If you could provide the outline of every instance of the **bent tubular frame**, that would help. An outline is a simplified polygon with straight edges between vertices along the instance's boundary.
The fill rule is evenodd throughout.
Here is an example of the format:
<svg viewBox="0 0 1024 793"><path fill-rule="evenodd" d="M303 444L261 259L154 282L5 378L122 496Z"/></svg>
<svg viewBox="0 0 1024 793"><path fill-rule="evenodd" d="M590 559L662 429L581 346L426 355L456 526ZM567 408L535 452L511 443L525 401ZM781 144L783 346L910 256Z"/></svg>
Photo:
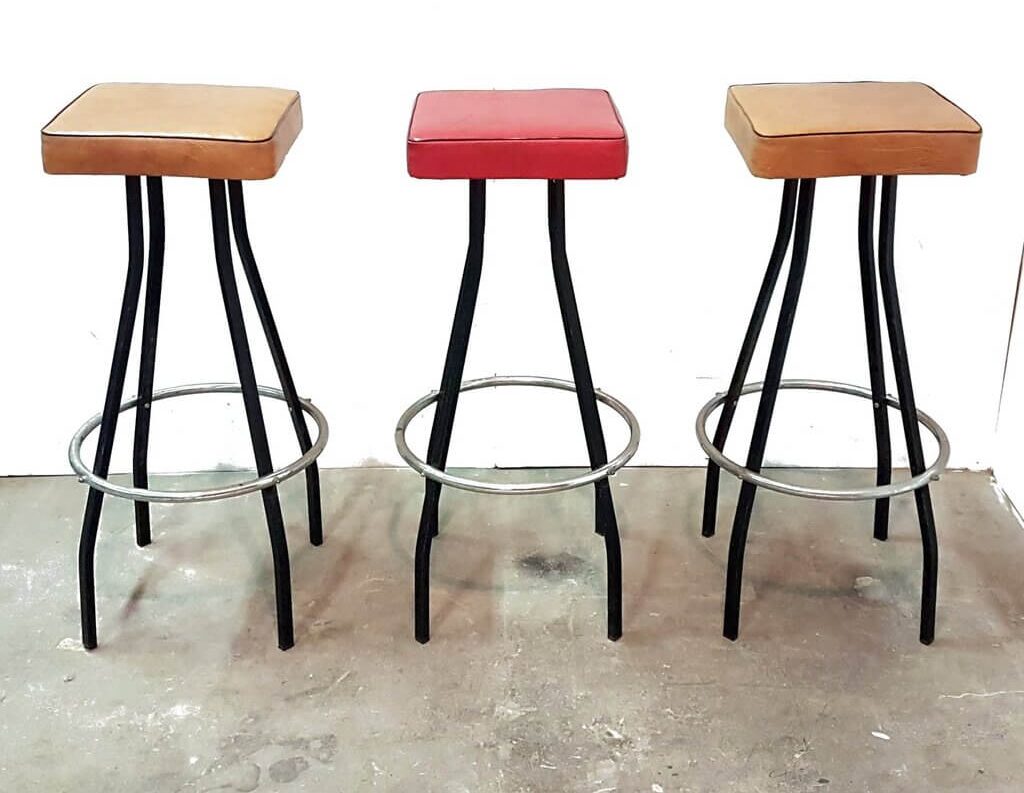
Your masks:
<svg viewBox="0 0 1024 793"><path fill-rule="evenodd" d="M438 392L432 392L413 403L400 417L395 433L395 442L401 456L412 468L425 477L441 484L473 492L506 495L526 495L563 492L603 480L623 467L634 455L639 445L640 429L635 415L618 399L595 388L594 393L596 400L609 406L623 418L630 430L630 437L625 449L608 462L584 474L558 481L541 483L492 483L456 476L429 465L413 453L409 447L405 435L409 423L424 409L438 400ZM576 392L575 382L552 378L533 376L495 376L463 382L460 387L460 393L487 388L506 386L533 386Z"/></svg>
<svg viewBox="0 0 1024 793"><path fill-rule="evenodd" d="M875 500L881 502L893 496L909 493L939 478L948 463L950 448L947 434L936 421L922 411L917 410L917 419L934 437L939 447L937 459L921 473L902 482L871 487L843 489L812 488L788 483L752 471L732 460L716 448L707 435L706 424L714 410L726 400L727 395L719 394L703 406L698 415L695 428L699 443L714 463L743 481L789 495L820 500L841 501ZM781 380L778 390L812 390L845 394L875 400L872 390L833 381L805 380ZM762 391L765 383L752 383L744 386L739 394L744 396ZM895 397L885 395L881 405L898 409L902 406Z"/></svg>
<svg viewBox="0 0 1024 793"><path fill-rule="evenodd" d="M267 517L274 567L279 647L286 650L294 644L288 550L276 485L301 471L306 470L311 543L322 542L318 481L315 461L327 443L328 429L325 416L308 401L297 396L250 246L245 221L240 182L229 183L235 239L281 381L282 389L257 386L233 268L227 194L224 181L209 180L215 258L240 382L204 384L153 390L164 250L164 211L161 178L147 177L149 220L149 262L143 325L138 396L121 403L143 275L144 241L140 176L126 176L129 265L103 411L85 423L73 436L68 456L79 478L90 485L79 548L79 576L83 647L93 650L97 645L94 558L104 493L136 501L136 540L141 546L151 542L148 502L191 502L215 500L261 491ZM257 478L237 485L205 491L169 492L149 489L147 460L151 404L162 399L200 393L242 393L257 466ZM291 410L302 456L283 468L273 470L259 396L285 400ZM132 487L118 486L107 479L119 412L135 407L136 415ZM99 428L95 460L90 470L81 459L81 447L86 435ZM310 439L303 414L311 414L320 431L314 444Z"/></svg>
<svg viewBox="0 0 1024 793"><path fill-rule="evenodd" d="M709 456L706 484L702 534L709 538L715 531L719 469L724 468L742 480L730 541L725 600L724 635L732 640L738 637L744 554L756 491L758 486L797 496L830 500L875 500L874 537L882 541L888 537L889 497L914 492L922 537L923 564L920 642L930 644L934 638L938 550L928 484L944 471L949 455L948 438L936 421L916 408L904 335L893 262L897 176L883 176L876 267L874 251L874 204L876 176L864 176L861 180L858 231L862 291L871 389L828 381L798 380L783 381L781 376L803 280L810 236L815 180L785 181L777 237L728 391L710 400L697 415L697 438ZM839 490L802 487L781 482L761 473L768 433L779 389L821 390L849 394L872 401L877 455L876 487ZM791 236L794 240L790 269L764 382L743 385ZM761 395L746 464L741 466L724 455L723 450L739 397L757 392ZM896 484L891 483L891 454L887 408L900 409L912 477ZM885 313L898 397L886 395L876 270ZM935 436L940 450L932 465L925 465L919 428L922 424ZM717 406L723 406L713 441L707 437L706 423Z"/></svg>
<svg viewBox="0 0 1024 793"><path fill-rule="evenodd" d="M191 491L171 491L122 486L98 476L88 468L80 454L85 440L101 424L102 414L94 415L76 431L69 447L69 462L82 483L113 496L135 501L139 504L154 503L197 503L221 500L254 493L282 483L312 466L326 446L329 430L325 415L308 400L300 398L299 402L303 411L313 419L318 428L318 438L307 451L294 461L273 471L267 475L225 487ZM162 389L150 393L149 401L154 402L177 397L204 394L242 394L241 386L236 383L200 383ZM283 390L258 385L259 396L287 402ZM120 404L119 413L142 405L142 396L136 396Z"/></svg>
<svg viewBox="0 0 1024 793"><path fill-rule="evenodd" d="M569 268L565 240L564 181L548 181L548 222L554 280L573 373L573 382L541 377L495 377L463 383L462 378L479 286L483 259L486 193L484 180L469 181L469 244L440 389L415 402L400 418L396 430L396 443L404 460L426 477L424 498L416 544L414 600L415 638L422 643L429 641L429 566L432 543L438 532L438 510L442 484L480 492L499 493L555 492L593 483L595 490L595 532L605 539L607 566L607 626L609 639L616 640L622 636L621 548L608 476L627 462L636 450L640 431L634 415L619 401L595 389L593 385ZM576 392L592 471L586 475L544 485L504 485L483 483L447 474L445 470L459 392L502 385L547 387ZM630 426L630 440L625 449L609 462L597 406L598 400L614 408ZM426 461L420 460L409 449L404 437L406 427L415 415L435 401L436 406Z"/></svg>

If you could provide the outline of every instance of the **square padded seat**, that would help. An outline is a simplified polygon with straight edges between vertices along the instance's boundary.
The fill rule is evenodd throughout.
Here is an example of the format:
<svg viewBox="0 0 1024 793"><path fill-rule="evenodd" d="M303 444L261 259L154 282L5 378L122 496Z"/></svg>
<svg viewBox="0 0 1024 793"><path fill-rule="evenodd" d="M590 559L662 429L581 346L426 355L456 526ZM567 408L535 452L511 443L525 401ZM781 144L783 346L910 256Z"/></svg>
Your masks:
<svg viewBox="0 0 1024 793"><path fill-rule="evenodd" d="M608 91L591 89L546 89L542 90L467 90L423 92L417 97L409 129L407 149L408 172L413 177L431 179L614 179L625 176L627 161L627 136Z"/></svg>
<svg viewBox="0 0 1024 793"><path fill-rule="evenodd" d="M66 107L42 130L43 169L50 174L94 174L201 177L211 179L250 180L274 177L303 124L298 92L275 88L133 83L109 83L92 86Z"/></svg>
<svg viewBox="0 0 1024 793"><path fill-rule="evenodd" d="M728 90L725 125L754 176L769 178L810 178L847 175L970 174L976 170L982 129L972 117L926 84L910 82L839 83L733 85Z"/></svg>

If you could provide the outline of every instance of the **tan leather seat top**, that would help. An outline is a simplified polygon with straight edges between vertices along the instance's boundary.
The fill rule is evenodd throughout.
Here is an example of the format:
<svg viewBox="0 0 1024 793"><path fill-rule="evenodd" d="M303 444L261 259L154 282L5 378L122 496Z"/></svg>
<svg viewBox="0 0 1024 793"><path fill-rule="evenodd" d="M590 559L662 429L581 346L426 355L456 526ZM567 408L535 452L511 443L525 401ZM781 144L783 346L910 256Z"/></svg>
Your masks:
<svg viewBox="0 0 1024 793"><path fill-rule="evenodd" d="M89 88L60 112L42 131L42 155L46 173L69 174L105 174L200 177L218 179L264 179L274 176L302 127L300 98L296 91L272 88L136 83L106 83Z"/></svg>
<svg viewBox="0 0 1024 793"><path fill-rule="evenodd" d="M809 178L846 175L933 174L972 174L976 169L982 129L973 118L926 84L910 82L834 83L736 85L729 87L726 110L726 127L754 175L769 178Z"/></svg>

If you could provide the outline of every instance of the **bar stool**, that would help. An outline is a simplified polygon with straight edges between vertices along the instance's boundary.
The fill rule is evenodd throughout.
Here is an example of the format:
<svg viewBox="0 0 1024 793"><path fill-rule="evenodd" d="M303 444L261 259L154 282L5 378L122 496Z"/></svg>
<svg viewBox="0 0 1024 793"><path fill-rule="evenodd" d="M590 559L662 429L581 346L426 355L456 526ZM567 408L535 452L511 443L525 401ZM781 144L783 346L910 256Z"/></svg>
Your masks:
<svg viewBox="0 0 1024 793"><path fill-rule="evenodd" d="M87 90L67 106L42 131L42 159L46 173L123 175L126 185L129 252L128 270L104 407L74 434L69 451L70 463L82 482L90 486L84 517L78 559L83 646L90 650L97 646L94 555L104 493L135 501L136 541L140 547L151 542L149 502L185 503L211 501L258 492L262 494L273 558L279 648L285 650L294 645L289 558L277 484L305 470L310 541L317 546L323 542L317 459L327 443L328 429L324 415L307 400L298 396L249 240L241 180L273 178L301 129L302 117L298 92L271 88L154 84L99 84ZM206 383L153 390L164 251L164 206L161 179L165 176L208 178L215 258L240 383ZM240 484L199 491L168 491L149 489L147 459L151 403L169 398L206 393L242 393L258 476ZM281 390L257 385L235 277L229 230L229 214L237 248L281 384ZM260 397L286 401L302 454L293 463L273 469ZM141 180L146 175L149 243L138 396L121 403L143 275L145 253ZM121 486L107 479L118 414L135 407L133 487ZM98 427L99 435L92 469L81 458L83 440ZM312 442L304 414L310 414L318 428L318 439Z"/></svg>
<svg viewBox="0 0 1024 793"><path fill-rule="evenodd" d="M862 83L734 85L728 90L725 124L753 176L785 180L777 235L728 391L717 395L698 412L697 437L708 456L702 534L711 538L715 529L720 467L743 480L730 538L725 603L724 636L735 641L738 635L744 551L757 486L801 497L835 500L875 500L874 538L887 539L889 497L914 492L923 545L923 579L919 641L929 645L934 639L938 564L938 548L928 482L938 478L948 461L949 443L941 427L915 404L893 261L897 177L906 174L972 174L976 169L982 129L973 118L928 86L918 83ZM859 256L871 389L829 381L781 379L807 258L816 177L860 176L859 225ZM872 401L877 452L877 487L836 490L805 487L784 483L760 472L778 390L783 389L821 390L857 396ZM795 237L789 273L764 382L743 384L795 226ZM746 464L742 466L722 453L740 396L761 392ZM893 484L887 407L900 409L912 477ZM887 395L876 281L877 269L899 399ZM923 456L919 423L925 426L938 441L938 458L928 466ZM882 177L876 268L874 235L876 176ZM713 441L707 437L706 423L717 407L722 408Z"/></svg>
<svg viewBox="0 0 1024 793"><path fill-rule="evenodd" d="M400 417L394 435L402 459L427 479L415 552L415 638L423 644L429 640L429 565L432 540L438 533L438 509L442 485L483 493L506 494L553 493L591 484L595 486L596 532L606 541L608 637L614 641L621 637L621 557L619 533L608 478L634 455L640 439L636 418L623 403L593 386L567 258L565 235L565 179L616 179L626 175L627 137L609 93L601 90L558 89L521 91L441 91L420 93L414 107L407 143L408 170L411 177L427 179L464 179L469 181L469 245L440 387L412 404ZM574 381L532 376L493 377L461 382L483 262L486 179L545 179L548 183L548 225L554 278ZM445 469L459 392L498 386L535 386L576 392L583 425L591 470L583 475L544 484L489 483L450 474ZM625 449L609 461L596 403L606 404L626 420L631 435ZM426 461L411 452L404 436L409 423L419 412L436 402Z"/></svg>

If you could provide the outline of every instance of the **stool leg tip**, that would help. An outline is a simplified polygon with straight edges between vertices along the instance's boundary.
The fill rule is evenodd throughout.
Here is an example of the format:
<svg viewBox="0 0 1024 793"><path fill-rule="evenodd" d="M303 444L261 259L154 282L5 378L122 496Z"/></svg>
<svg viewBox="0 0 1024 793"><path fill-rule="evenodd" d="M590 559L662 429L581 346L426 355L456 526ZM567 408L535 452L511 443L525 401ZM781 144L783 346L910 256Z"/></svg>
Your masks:
<svg viewBox="0 0 1024 793"><path fill-rule="evenodd" d="M150 544L151 540L151 528L149 508L149 504L145 502L135 502L135 528L136 542L138 547L144 547ZM136 482L136 486L146 487L148 483L142 482L143 483Z"/></svg>
<svg viewBox="0 0 1024 793"><path fill-rule="evenodd" d="M875 501L874 524L874 539L885 542L888 538L889 528L889 503L887 499Z"/></svg>
<svg viewBox="0 0 1024 793"><path fill-rule="evenodd" d="M83 618L81 634L81 639L83 648L88 651L96 649L98 645L98 635L95 618L91 619Z"/></svg>
<svg viewBox="0 0 1024 793"><path fill-rule="evenodd" d="M278 646L281 651L286 651L292 648L295 643L293 630L289 629L278 633Z"/></svg>
<svg viewBox="0 0 1024 793"><path fill-rule="evenodd" d="M318 513L313 515L309 520L309 528L308 532L311 545L318 547L322 545L324 541L324 537L322 520Z"/></svg>

